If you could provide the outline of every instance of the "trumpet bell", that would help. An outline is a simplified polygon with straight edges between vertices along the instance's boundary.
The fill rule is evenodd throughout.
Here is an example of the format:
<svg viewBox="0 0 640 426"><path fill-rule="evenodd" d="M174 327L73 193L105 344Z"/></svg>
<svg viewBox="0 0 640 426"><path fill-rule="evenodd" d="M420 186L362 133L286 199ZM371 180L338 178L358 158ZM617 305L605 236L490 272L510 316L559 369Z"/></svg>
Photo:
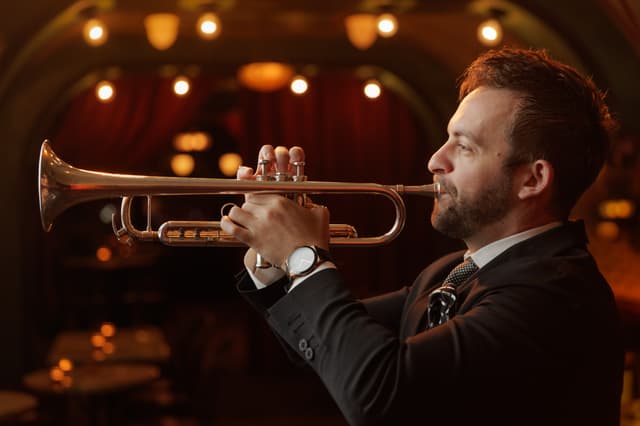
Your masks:
<svg viewBox="0 0 640 426"><path fill-rule="evenodd" d="M38 184L38 192L41 222L44 230L48 232L52 227L54 219L63 211L72 205L84 201L76 197L70 197L67 189L72 185L77 174L72 172L73 167L69 165L56 156L47 140L45 140L41 147L39 159L38 172L39 177Z"/></svg>

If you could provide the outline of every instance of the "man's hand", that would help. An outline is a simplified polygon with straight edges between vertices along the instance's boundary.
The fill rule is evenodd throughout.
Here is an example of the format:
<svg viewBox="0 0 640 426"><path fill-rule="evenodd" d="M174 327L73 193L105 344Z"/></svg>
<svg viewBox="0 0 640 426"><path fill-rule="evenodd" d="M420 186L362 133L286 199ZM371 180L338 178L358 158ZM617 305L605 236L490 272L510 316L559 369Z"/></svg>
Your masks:
<svg viewBox="0 0 640 426"><path fill-rule="evenodd" d="M293 200L276 194L262 194L252 193L245 195L245 201L241 207L233 206L221 220L221 229L251 248L245 256L245 266L251 270L255 270L256 252L273 265L281 267L290 253L297 247L304 245L315 245L327 249L329 245L329 212L325 207L309 204L302 206ZM255 171L249 167L240 167L237 173L237 179L255 180L257 176L263 173L293 173L294 169L293 162L304 161L304 150L299 147L288 148L280 146L274 148L269 145L264 145L259 152L258 165L263 160L270 161L264 171L259 165Z"/></svg>

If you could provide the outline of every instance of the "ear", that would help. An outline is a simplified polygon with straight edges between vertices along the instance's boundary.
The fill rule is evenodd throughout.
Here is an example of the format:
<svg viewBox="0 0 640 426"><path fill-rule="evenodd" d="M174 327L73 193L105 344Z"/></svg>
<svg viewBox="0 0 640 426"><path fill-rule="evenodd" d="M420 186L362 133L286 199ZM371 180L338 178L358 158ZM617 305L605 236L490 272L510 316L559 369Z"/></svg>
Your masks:
<svg viewBox="0 0 640 426"><path fill-rule="evenodd" d="M552 165L547 160L537 160L534 162L521 169L521 179L519 180L520 184L518 191L518 197L522 200L533 197L537 197L546 193L550 195L555 173Z"/></svg>

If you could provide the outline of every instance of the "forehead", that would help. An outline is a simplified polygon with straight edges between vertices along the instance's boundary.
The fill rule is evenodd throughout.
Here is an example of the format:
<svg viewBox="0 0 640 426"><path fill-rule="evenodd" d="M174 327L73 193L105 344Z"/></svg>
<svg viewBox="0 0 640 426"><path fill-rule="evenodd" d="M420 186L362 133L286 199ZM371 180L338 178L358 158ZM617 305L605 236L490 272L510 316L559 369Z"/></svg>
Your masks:
<svg viewBox="0 0 640 426"><path fill-rule="evenodd" d="M460 134L476 139L479 143L488 138L492 139L499 134L505 135L507 128L511 126L513 115L517 110L520 97L518 93L512 90L492 88L481 86L468 94L462 101L449 123L449 133L453 135Z"/></svg>

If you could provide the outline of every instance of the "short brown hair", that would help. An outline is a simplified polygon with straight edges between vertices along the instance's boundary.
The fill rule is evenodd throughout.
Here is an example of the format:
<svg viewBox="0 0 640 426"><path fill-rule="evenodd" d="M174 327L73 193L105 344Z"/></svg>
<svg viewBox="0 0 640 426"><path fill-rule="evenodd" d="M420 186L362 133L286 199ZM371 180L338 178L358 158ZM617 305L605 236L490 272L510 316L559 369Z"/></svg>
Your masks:
<svg viewBox="0 0 640 426"><path fill-rule="evenodd" d="M617 125L605 102L603 93L598 89L590 78L583 77L573 68L551 58L545 50L529 50L505 47L501 49L488 51L471 63L460 78L459 100L480 86L509 89L520 93L522 97L514 117L509 138L513 150L507 164L529 163L539 159L548 160L554 168L556 177L554 188L555 213L566 217L582 194L596 179L607 157L611 138Z"/></svg>

